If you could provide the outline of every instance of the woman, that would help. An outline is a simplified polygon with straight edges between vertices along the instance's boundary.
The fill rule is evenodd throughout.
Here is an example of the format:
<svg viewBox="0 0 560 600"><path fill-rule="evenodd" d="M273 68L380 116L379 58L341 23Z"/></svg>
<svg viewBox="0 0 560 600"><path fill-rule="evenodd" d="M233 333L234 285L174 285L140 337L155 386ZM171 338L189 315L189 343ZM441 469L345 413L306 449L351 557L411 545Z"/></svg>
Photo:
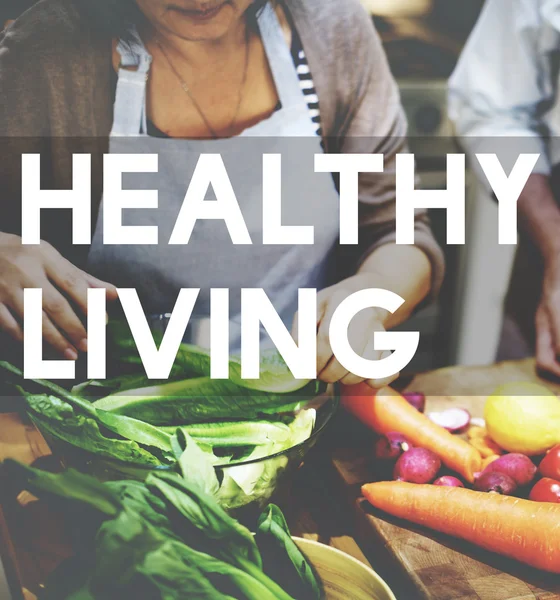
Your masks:
<svg viewBox="0 0 560 600"><path fill-rule="evenodd" d="M286 324L293 318L299 287L320 287L317 362L321 380L356 384L361 379L347 372L333 356L327 336L330 316L343 298L358 290L373 287L389 289L407 300L401 311L391 316L376 309L363 311L353 320L349 334L355 351L374 359L373 333L403 322L430 293L437 293L443 274L443 260L423 212L417 213L416 246L395 246L395 154L405 151L405 123L396 88L371 21L357 0L286 0L272 4L258 0L43 0L10 28L0 45L0 127L5 137L1 175L6 217L0 241L0 326L21 340L22 288L42 286L44 298L44 338L68 360L87 350L86 334L81 321L88 286L105 286L113 298L116 290L88 273L120 285L133 284L152 309L172 306L180 287L264 287ZM174 198L158 218L154 210L136 222L170 228L168 215L178 213L177 198L183 199L185 172L192 173L194 157L213 150L239 155L240 141L254 138L273 140L304 139L308 155L325 152L385 154L385 173L360 175L360 244L337 262L336 284L328 286L325 271L338 237L338 194L330 174L314 175L312 194L304 184L289 191L291 215L299 210L314 216L317 235L313 246L261 248L250 256L224 239L223 224L205 224L186 253L170 246L153 252L125 246L102 246L98 224L91 248L74 248L72 255L62 232L70 232L58 211L43 211L41 247L20 246L19 210L8 202L19 194L19 154L36 149L46 155L42 174L55 189L71 186L71 152L91 152L97 175L103 152L155 152L165 164L165 181L159 183L160 197ZM258 196L256 182L262 175L243 171L238 161L229 175L237 181L249 216ZM93 177L93 224L103 212L100 177ZM311 173L292 161L290 181L305 182Z"/></svg>

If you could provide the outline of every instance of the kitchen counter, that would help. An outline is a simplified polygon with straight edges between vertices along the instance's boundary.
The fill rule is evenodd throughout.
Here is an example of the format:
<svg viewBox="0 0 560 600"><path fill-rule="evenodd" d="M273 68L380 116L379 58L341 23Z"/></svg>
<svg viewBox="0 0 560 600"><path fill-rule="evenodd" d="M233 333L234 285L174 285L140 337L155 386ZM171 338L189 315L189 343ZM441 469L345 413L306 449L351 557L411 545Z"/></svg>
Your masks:
<svg viewBox="0 0 560 600"><path fill-rule="evenodd" d="M284 508L294 535L316 540L332 545L371 565L391 586L399 600L560 600L560 577L544 574L444 536L395 520L370 509L360 497L360 485L373 480L378 476L372 457L373 435L347 415L340 413L336 427L331 427L295 476L289 502ZM3 517L0 510L0 536L3 540L0 550L8 568L8 577L17 575L26 588L35 592L57 564L72 552L61 519L27 494L21 494L16 501L5 482L0 482ZM453 404L469 408L474 416L481 416L485 399L499 383L507 381L537 381L532 360L481 367L456 367L418 375L408 383L407 389L424 392L428 397L428 410L438 410ZM15 413L0 414L0 459L11 457L30 464L52 463L49 449L36 429ZM560 392L560 386L545 384Z"/></svg>

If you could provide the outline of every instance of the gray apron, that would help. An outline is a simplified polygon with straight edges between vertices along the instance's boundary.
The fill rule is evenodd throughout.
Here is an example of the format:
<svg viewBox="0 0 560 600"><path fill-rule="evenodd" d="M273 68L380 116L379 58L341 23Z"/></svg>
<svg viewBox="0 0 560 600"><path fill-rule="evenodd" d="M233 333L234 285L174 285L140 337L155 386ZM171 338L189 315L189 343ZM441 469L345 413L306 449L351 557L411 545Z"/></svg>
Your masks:
<svg viewBox="0 0 560 600"><path fill-rule="evenodd" d="M230 341L232 352L240 348L240 289L245 288L263 288L286 326L290 328L297 308L298 290L302 288L322 289L325 285L327 261L339 235L339 198L331 174L314 173L314 155L323 153L289 49L275 11L268 4L257 20L282 108L236 137L216 140L188 140L155 138L147 135L146 108L146 89L151 59L139 37L131 44L118 44L121 59L109 153L158 154L158 173L123 174L123 189L158 190L158 209L128 209L123 212L123 225L158 226L158 245L103 245L103 201L89 256L89 271L121 288L136 288L147 315L172 312L180 288L201 288L195 311L201 333L188 340L206 347L211 288L228 288L230 292ZM198 220L188 244L172 246L168 243L200 154L221 154L253 245L234 245L224 222L217 220ZM282 225L314 225L314 245L264 245L262 233L263 175L262 158L265 153L281 154L282 161ZM210 185L205 200L217 199ZM261 336L263 345L270 345L263 330ZM122 67L137 67L133 71Z"/></svg>

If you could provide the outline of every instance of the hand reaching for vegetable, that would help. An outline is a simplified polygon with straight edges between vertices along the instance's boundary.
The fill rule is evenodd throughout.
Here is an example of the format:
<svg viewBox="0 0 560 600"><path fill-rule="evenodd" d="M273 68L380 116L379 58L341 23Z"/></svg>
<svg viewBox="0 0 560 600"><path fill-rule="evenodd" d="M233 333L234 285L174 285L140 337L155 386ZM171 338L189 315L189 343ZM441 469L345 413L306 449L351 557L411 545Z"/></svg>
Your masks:
<svg viewBox="0 0 560 600"><path fill-rule="evenodd" d="M349 372L336 358L331 347L329 335L330 324L334 313L342 301L354 293L372 287L371 278L365 275L356 275L324 290L318 294L317 331L317 367L318 379L327 383L342 383L346 385L354 385L362 382L365 379ZM368 360L379 360L385 357L388 353L374 349L375 332L385 331L385 323L388 313L382 309L370 308L360 312L353 318L348 329L348 340L355 353ZM387 386L399 376L380 380L367 380L370 386L377 389ZM296 314L293 336L297 339L297 316Z"/></svg>
<svg viewBox="0 0 560 600"><path fill-rule="evenodd" d="M99 280L77 268L59 254L50 244L43 242L34 246L23 246L20 237L4 233L0 233L0 311L0 327L16 340L23 341L22 323L23 319L24 297L23 290L27 288L41 288L43 292L43 337L54 350L67 359L74 360L78 358L78 350L87 351L87 333L76 311L84 315L87 314L87 288L107 288L107 299L112 300L117 298L116 288L109 284Z"/></svg>

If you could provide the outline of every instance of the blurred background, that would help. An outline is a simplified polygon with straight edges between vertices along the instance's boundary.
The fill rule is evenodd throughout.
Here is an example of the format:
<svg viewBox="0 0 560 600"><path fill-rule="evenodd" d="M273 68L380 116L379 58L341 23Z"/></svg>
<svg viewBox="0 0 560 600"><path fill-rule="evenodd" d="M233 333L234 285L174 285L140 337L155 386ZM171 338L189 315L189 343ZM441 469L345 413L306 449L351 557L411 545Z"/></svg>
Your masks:
<svg viewBox="0 0 560 600"><path fill-rule="evenodd" d="M484 0L362 0L382 38L392 71L398 82L409 123L410 147L416 157L421 186L427 189L446 189L446 154L464 151L457 145L447 113L447 80L453 71L463 47L481 11ZM455 364L489 364L494 362L499 341L503 312L503 305L516 247L499 246L497 240L497 204L479 186L471 171L467 175L467 238L465 246L447 246L446 241L446 216L444 211L432 211L433 228L447 256L447 279L438 303L419 312L412 322L407 323L404 328L421 332L421 348L409 368L412 372Z"/></svg>

